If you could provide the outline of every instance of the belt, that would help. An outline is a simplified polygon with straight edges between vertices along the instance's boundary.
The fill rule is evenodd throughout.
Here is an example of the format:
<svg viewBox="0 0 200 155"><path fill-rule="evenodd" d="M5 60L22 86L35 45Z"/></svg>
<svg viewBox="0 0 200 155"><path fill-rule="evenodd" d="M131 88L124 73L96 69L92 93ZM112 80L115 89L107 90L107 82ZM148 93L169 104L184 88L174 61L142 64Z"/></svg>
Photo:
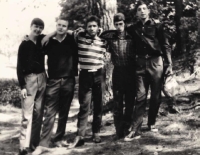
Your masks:
<svg viewBox="0 0 200 155"><path fill-rule="evenodd" d="M150 55L146 54L147 55L136 55L136 58L141 58L148 59L154 57L158 57L161 55L157 55L157 56L156 55L152 56L154 55Z"/></svg>
<svg viewBox="0 0 200 155"><path fill-rule="evenodd" d="M95 72L96 72L101 69L103 69L101 68L99 69L80 69L80 71Z"/></svg>

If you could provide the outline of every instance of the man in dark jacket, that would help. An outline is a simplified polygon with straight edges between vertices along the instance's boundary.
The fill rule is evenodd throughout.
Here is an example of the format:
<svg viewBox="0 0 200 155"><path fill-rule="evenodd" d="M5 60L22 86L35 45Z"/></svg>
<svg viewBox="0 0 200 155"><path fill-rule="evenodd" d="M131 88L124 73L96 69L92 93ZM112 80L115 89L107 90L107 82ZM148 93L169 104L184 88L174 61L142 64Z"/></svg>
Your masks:
<svg viewBox="0 0 200 155"><path fill-rule="evenodd" d="M161 100L161 90L163 79L163 74L166 75L172 74L172 69L171 50L170 45L163 29L162 24L155 23L155 21L148 17L150 12L147 6L143 1L138 1L135 7L136 13L139 20L133 25L126 29L132 36L135 47L136 61L136 100L133 118L132 131L125 139L125 141L130 141L134 139L140 138L140 130L143 120L143 116L145 112L148 89L151 88L151 94L149 111L148 116L148 129L152 131L156 131L158 130L155 125L156 121L156 117L158 112ZM162 62L164 58L164 63Z"/></svg>
<svg viewBox="0 0 200 155"><path fill-rule="evenodd" d="M116 139L120 139L128 134L128 130L131 124L132 118L133 109L135 97L135 84L134 75L135 71L134 66L134 58L133 41L131 36L125 29L126 25L125 24L125 18L123 14L122 13L118 13L114 15L114 25L116 29L117 30L111 30L103 32L100 37L108 41L108 50L107 50L111 55L111 59L114 66L112 77L114 106L113 108L114 122L116 130ZM124 107L124 102L125 104L125 110Z"/></svg>

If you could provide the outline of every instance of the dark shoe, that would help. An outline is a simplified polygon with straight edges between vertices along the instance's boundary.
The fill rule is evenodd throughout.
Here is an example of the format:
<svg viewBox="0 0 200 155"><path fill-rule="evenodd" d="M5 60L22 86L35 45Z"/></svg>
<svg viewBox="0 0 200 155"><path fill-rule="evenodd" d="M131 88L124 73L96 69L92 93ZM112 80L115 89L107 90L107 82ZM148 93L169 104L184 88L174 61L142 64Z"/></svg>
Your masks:
<svg viewBox="0 0 200 155"><path fill-rule="evenodd" d="M19 149L19 151L18 155L28 155L28 151L25 149L21 149L23 150Z"/></svg>
<svg viewBox="0 0 200 155"><path fill-rule="evenodd" d="M156 125L148 125L148 127L149 131L154 132L158 132L158 129L154 126Z"/></svg>
<svg viewBox="0 0 200 155"><path fill-rule="evenodd" d="M128 135L130 132L128 128L126 128L125 130L124 128L124 132L123 137Z"/></svg>
<svg viewBox="0 0 200 155"><path fill-rule="evenodd" d="M169 109L169 113L174 114L180 113L180 111L178 107L174 106L169 106L168 109Z"/></svg>
<svg viewBox="0 0 200 155"><path fill-rule="evenodd" d="M68 149L70 149L80 146L84 145L84 138L80 136L76 136L75 140L74 141L71 145L69 145Z"/></svg>
<svg viewBox="0 0 200 155"><path fill-rule="evenodd" d="M54 142L55 147L65 147L69 145L67 141L66 140L62 140L60 141Z"/></svg>
<svg viewBox="0 0 200 155"><path fill-rule="evenodd" d="M96 143L100 143L101 141L101 139L98 133L94 133L92 139L93 137L93 142Z"/></svg>
<svg viewBox="0 0 200 155"><path fill-rule="evenodd" d="M128 134L130 135L127 135L124 139L124 141L129 142L134 140L137 139L141 138L141 134L137 133L139 132L132 131Z"/></svg>
<svg viewBox="0 0 200 155"><path fill-rule="evenodd" d="M158 114L161 116L165 116L165 118L168 114L169 113L165 110L160 110Z"/></svg>
<svg viewBox="0 0 200 155"><path fill-rule="evenodd" d="M114 135L112 139L114 141L120 140L121 139L125 137L122 135Z"/></svg>

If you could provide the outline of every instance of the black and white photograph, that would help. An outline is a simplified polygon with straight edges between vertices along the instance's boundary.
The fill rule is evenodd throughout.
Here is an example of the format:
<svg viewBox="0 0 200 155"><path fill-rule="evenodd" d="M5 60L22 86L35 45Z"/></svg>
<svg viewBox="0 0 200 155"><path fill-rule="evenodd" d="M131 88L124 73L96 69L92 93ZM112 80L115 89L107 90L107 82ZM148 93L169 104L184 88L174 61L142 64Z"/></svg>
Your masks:
<svg viewBox="0 0 200 155"><path fill-rule="evenodd" d="M1 21L0 28L0 155L200 155L200 0L0 0L0 17Z"/></svg>

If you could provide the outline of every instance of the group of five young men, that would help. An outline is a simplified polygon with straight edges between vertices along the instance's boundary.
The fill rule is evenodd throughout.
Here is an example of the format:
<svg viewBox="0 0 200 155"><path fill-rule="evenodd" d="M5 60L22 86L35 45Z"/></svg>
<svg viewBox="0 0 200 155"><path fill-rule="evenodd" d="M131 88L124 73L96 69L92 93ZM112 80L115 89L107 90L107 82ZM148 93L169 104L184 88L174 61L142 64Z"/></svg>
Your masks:
<svg viewBox="0 0 200 155"><path fill-rule="evenodd" d="M100 25L100 20L95 16L90 16L86 21L86 28L85 32L75 32L71 35L67 34L68 26L68 21L62 17L57 20L56 33L45 36L40 34L44 28L44 22L38 18L33 19L31 26L31 31L28 41L23 41L19 48L18 56L17 73L22 95L22 122L20 138L20 155L27 154L29 149L36 155L42 153L45 147L51 147L53 143L58 146L68 145L62 139L65 133L67 119L70 107L74 94L75 78L78 74L78 62L80 67L79 80L79 90L78 95L80 106L77 125L77 135L74 141L68 148L73 148L84 144L84 138L86 130L91 101L93 101L93 117L92 130L93 134L92 138L95 143L102 142L99 135L102 118L102 85L104 77L104 56L106 52L110 52L112 62L114 66L112 79L113 85L114 106L113 113L117 139L124 138L125 141L131 141L140 137L140 132L146 105L147 94L150 85L151 93L148 121L148 126L149 130L156 131L155 124L161 98L161 91L163 75L172 74L171 49L167 37L166 38L161 24L155 23L149 16L150 11L147 6L143 1L139 1L135 7L137 16L139 20L136 24L126 27L125 22L125 16L121 13L117 13L114 17L114 25L117 30L105 31L99 37L98 33ZM59 114L58 123L56 134L52 137L52 131L57 113ZM48 74L45 74L44 55L48 55ZM42 39L49 41L42 46ZM43 122L42 121L43 117L44 105L46 109ZM125 110L123 110L123 102L125 102ZM42 133L40 134L42 124Z"/></svg>

